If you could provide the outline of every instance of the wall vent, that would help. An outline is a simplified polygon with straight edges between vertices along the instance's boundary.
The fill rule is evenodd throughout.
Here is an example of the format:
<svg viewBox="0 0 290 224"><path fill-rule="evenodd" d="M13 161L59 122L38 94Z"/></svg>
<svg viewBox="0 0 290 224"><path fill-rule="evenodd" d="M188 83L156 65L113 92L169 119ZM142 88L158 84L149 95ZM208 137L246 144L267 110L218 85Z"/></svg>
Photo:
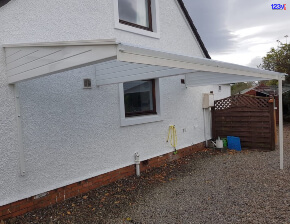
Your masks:
<svg viewBox="0 0 290 224"><path fill-rule="evenodd" d="M93 88L91 86L91 79L84 79L84 88L89 89Z"/></svg>
<svg viewBox="0 0 290 224"><path fill-rule="evenodd" d="M143 166L148 166L149 164L149 160L145 160L141 162Z"/></svg>

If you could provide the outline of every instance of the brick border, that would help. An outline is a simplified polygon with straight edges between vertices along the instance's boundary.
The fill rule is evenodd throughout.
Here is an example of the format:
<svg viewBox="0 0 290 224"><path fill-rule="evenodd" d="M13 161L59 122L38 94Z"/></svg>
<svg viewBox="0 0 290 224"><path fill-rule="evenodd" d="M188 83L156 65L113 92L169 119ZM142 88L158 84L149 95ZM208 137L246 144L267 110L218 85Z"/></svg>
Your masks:
<svg viewBox="0 0 290 224"><path fill-rule="evenodd" d="M116 181L123 178L131 176L135 174L135 165L131 165L126 167L103 174L89 179L65 186L42 194L18 201L0 207L0 220L4 220L21 215L26 213L37 209L46 207L76 196L89 192L91 190L107 185ZM203 149L204 149L204 142L191 146L178 150L178 154L174 155L172 152L156 157L141 162L140 167L141 172L155 167L159 167L163 165L168 162L176 160L185 156L190 155Z"/></svg>

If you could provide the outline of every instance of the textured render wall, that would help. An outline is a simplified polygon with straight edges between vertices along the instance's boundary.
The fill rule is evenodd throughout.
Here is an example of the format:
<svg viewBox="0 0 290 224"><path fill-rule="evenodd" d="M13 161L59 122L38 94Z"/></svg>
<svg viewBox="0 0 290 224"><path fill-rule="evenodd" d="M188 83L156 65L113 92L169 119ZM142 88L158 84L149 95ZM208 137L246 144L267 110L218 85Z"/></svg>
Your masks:
<svg viewBox="0 0 290 224"><path fill-rule="evenodd" d="M17 185L17 181L16 181L19 177L18 155L18 151L16 149L16 144L15 140L17 135L16 134L16 129L15 110L14 106L13 93L11 88L7 85L6 80L4 76L4 54L3 49L0 49L0 107L0 171L0 206L7 201L9 202L9 195L12 196L18 194Z"/></svg>
<svg viewBox="0 0 290 224"><path fill-rule="evenodd" d="M150 38L144 36L138 35L138 38L136 38L136 34L122 31L115 29L115 34L118 40L122 42L129 43L136 45L146 46L147 47L175 53L185 55L203 57L203 55L190 29L182 15L175 0L159 0L160 10L160 39Z"/></svg>
<svg viewBox="0 0 290 224"><path fill-rule="evenodd" d="M160 39L157 39L131 33L120 30L114 29L114 11L113 0L84 0L80 1L76 0L56 0L52 2L45 0L28 0L24 1L18 0L13 0L0 10L1 31L0 38L1 43L18 43L51 41L84 40L117 38L118 41L182 54L194 56L203 56L194 39L192 34L179 10L175 0L159 0L160 10Z"/></svg>
<svg viewBox="0 0 290 224"><path fill-rule="evenodd" d="M203 141L203 126L201 104L201 93L213 90L221 98L229 95L228 87L219 94L215 86L192 88L186 89L180 82L181 77L174 77L161 79L161 97L164 121L128 127L120 127L118 85L95 87L95 74L92 66L21 83L19 85L21 97L21 106L23 121L24 143L27 173L26 177L20 177L16 134L15 110L12 89L8 86L4 70L4 51L0 49L0 162L0 206L21 199L132 164L134 160L134 152L139 151L142 160L172 151L171 147L165 143L169 124L176 124L178 136L178 149ZM44 0L29 0L25 1L13 0L0 10L0 43L8 43L117 38L119 41L182 54L198 56L202 55L179 11L174 0L160 0L160 7L161 39L155 39L113 29L114 23L113 5L111 1L93 0L61 0L53 2ZM91 78L93 82L93 89L89 90L82 89L82 78ZM187 128L187 132L182 133L183 128Z"/></svg>

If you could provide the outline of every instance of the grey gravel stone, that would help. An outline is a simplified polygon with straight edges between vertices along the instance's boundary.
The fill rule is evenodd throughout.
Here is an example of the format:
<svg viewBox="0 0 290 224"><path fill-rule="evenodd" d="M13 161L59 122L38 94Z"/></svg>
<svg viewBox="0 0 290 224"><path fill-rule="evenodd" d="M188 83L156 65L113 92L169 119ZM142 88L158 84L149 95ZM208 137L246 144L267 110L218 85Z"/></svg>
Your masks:
<svg viewBox="0 0 290 224"><path fill-rule="evenodd" d="M290 152L289 148L290 144L290 124L285 124L285 168L283 171L279 170L279 150L270 152L248 151L232 154L224 154L190 161L188 165L189 173L181 174L180 178L157 187L146 193L145 197L142 199L129 210L122 212L118 221L115 218L114 222L120 223L122 218L129 217L136 223L290 223Z"/></svg>

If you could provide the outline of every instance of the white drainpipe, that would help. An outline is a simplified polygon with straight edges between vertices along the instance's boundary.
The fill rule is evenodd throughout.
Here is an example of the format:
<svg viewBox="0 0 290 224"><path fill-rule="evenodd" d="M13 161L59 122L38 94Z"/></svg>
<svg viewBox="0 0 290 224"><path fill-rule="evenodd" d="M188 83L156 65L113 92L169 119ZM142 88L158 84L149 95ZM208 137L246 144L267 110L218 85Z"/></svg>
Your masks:
<svg viewBox="0 0 290 224"><path fill-rule="evenodd" d="M19 98L19 94L17 85L13 84L15 85L11 85L13 89L14 93L15 101L16 115L17 127L18 139L17 137L18 142L18 146L20 163L20 172L21 176L25 176L26 172L25 165L24 151L23 140L22 130L21 121L20 102Z"/></svg>
<svg viewBox="0 0 290 224"><path fill-rule="evenodd" d="M203 112L204 126L204 135L206 147L208 147L208 143L207 136L206 131L207 133L207 128L206 125L207 125L206 122L207 124L206 119L206 114L205 116L206 112L206 110L204 107Z"/></svg>
<svg viewBox="0 0 290 224"><path fill-rule="evenodd" d="M136 174L139 178L140 174L140 160L139 156L140 158L138 151L136 154L135 152L135 158L136 170Z"/></svg>

